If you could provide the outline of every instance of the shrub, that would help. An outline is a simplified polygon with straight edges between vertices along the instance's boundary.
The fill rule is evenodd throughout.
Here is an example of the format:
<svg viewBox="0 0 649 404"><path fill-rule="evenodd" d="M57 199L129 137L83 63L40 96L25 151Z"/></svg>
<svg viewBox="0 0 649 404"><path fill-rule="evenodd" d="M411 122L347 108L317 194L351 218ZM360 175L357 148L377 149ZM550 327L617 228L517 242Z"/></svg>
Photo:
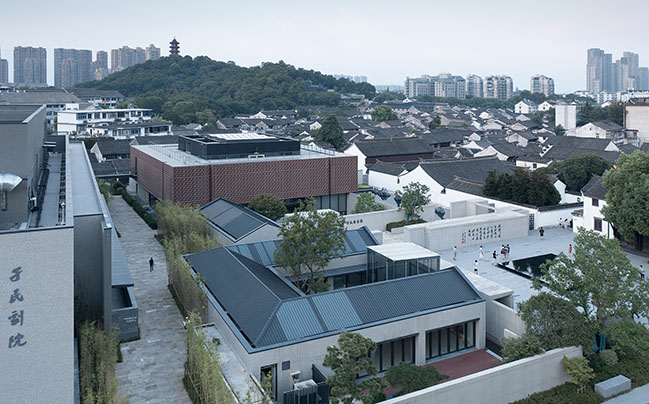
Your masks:
<svg viewBox="0 0 649 404"><path fill-rule="evenodd" d="M608 366L612 366L618 363L618 357L615 351L614 351L610 349L606 349L599 352L600 357L604 363Z"/></svg>
<svg viewBox="0 0 649 404"><path fill-rule="evenodd" d="M97 327L95 323L86 322L79 328L79 377L81 398L84 403L107 404L115 404L120 403L118 383L114 373L118 357L117 329L113 329L108 333Z"/></svg>
<svg viewBox="0 0 649 404"><path fill-rule="evenodd" d="M569 382L548 390L533 394L522 400L517 401L511 404L564 404L568 403L573 404L597 404L603 401L602 397L593 391L588 390L583 393L579 393L577 386Z"/></svg>
<svg viewBox="0 0 649 404"><path fill-rule="evenodd" d="M540 353L541 342L535 335L529 332L525 332L523 335L516 339L510 338L503 339L502 355L505 363L533 356Z"/></svg>
<svg viewBox="0 0 649 404"><path fill-rule="evenodd" d="M125 191L125 186L121 183L117 181L116 181L114 182L113 182L111 187L112 189L112 194L117 195L117 194L121 194L124 189Z"/></svg>
<svg viewBox="0 0 649 404"><path fill-rule="evenodd" d="M583 393L586 387L595 376L593 369L589 365L587 358L575 358L569 359L564 356L562 361L566 369L567 374L573 379L570 382L578 386L578 392Z"/></svg>
<svg viewBox="0 0 649 404"><path fill-rule="evenodd" d="M407 225L409 225L421 223L425 223L426 221L422 219L417 219L415 220L411 220L410 222L406 222L405 220L397 222L393 222L387 223L386 228L386 230L390 231L395 228L403 227Z"/></svg>
<svg viewBox="0 0 649 404"><path fill-rule="evenodd" d="M399 395L406 394L415 391L420 390L433 385L449 376L440 374L433 366L421 367L415 365L402 362L395 366L390 367L386 373L386 378L391 387L400 387Z"/></svg>
<svg viewBox="0 0 649 404"><path fill-rule="evenodd" d="M649 331L644 325L636 323L632 321L622 321L617 323L607 326L603 333L608 337L612 348L621 359L627 359L634 360L639 354L649 352Z"/></svg>

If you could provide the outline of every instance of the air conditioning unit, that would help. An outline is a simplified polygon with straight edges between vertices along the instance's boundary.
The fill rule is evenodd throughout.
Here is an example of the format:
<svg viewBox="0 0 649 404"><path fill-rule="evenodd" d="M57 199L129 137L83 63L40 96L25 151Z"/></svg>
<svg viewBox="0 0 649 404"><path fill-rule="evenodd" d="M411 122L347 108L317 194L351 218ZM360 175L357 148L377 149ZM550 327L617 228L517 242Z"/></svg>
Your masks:
<svg viewBox="0 0 649 404"><path fill-rule="evenodd" d="M317 383L312 379L311 379L300 382L294 384L294 390L298 391L299 390L305 389L311 387L317 387Z"/></svg>

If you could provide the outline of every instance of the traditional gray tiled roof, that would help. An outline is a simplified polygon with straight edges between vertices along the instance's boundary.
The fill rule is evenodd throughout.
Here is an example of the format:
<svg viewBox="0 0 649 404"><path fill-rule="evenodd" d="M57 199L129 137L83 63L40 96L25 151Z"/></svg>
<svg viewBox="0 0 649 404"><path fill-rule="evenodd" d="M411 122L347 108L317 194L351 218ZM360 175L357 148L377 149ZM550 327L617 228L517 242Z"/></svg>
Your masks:
<svg viewBox="0 0 649 404"><path fill-rule="evenodd" d="M421 135L423 139L427 141L431 145L451 142L452 143L462 142L464 139L469 137L473 132L469 130L455 129L437 129L432 131L429 133L425 133Z"/></svg>
<svg viewBox="0 0 649 404"><path fill-rule="evenodd" d="M67 91L72 93L78 97L86 99L87 98L94 97L115 98L119 98L123 99L125 96L116 90L98 90L94 88L72 88Z"/></svg>
<svg viewBox="0 0 649 404"><path fill-rule="evenodd" d="M613 122L607 120L604 120L600 121L592 122L593 125L610 132L619 132L624 130L625 129L621 126Z"/></svg>
<svg viewBox="0 0 649 404"><path fill-rule="evenodd" d="M483 196L483 182L478 182L472 181L462 178L455 176L455 178L448 184L446 188L479 196Z"/></svg>
<svg viewBox="0 0 649 404"><path fill-rule="evenodd" d="M96 144L100 151L103 156L116 155L130 155L130 146L131 140L105 140L103 141L97 141Z"/></svg>
<svg viewBox="0 0 649 404"><path fill-rule="evenodd" d="M82 103L83 100L74 95L61 90L59 91L39 91L17 92L0 93L0 103L19 104L45 104L58 105L68 103Z"/></svg>
<svg viewBox="0 0 649 404"><path fill-rule="evenodd" d="M378 172L394 176L397 176L402 173L406 170L403 165L399 164L383 162L379 160L374 164L367 168L372 171Z"/></svg>
<svg viewBox="0 0 649 404"><path fill-rule="evenodd" d="M616 161L621 152L613 151L606 151L605 149L612 141L608 139L602 139L584 138L568 136L557 136L559 137L550 138L545 143L554 144L543 156L544 158L555 161L561 161L573 156L584 154L594 154L603 158L612 163Z"/></svg>
<svg viewBox="0 0 649 404"><path fill-rule="evenodd" d="M178 135L161 135L159 136L139 136L132 140L130 144L137 145L141 145L162 144L178 144Z"/></svg>
<svg viewBox="0 0 649 404"><path fill-rule="evenodd" d="M354 143L363 154L367 157L397 156L408 155L412 155L428 153L432 153L434 150L424 139L418 138L403 138L405 139L383 140L376 140L358 141Z"/></svg>
<svg viewBox="0 0 649 404"><path fill-rule="evenodd" d="M432 161L420 164L420 167L432 178L444 188L453 181L456 176L471 181L483 183L490 171L512 174L513 171L495 157L482 157L476 158L449 160Z"/></svg>
<svg viewBox="0 0 649 404"><path fill-rule="evenodd" d="M221 198L219 198L201 207L200 212L208 221L209 224L217 229L227 237L236 242L241 239L264 226L269 225L275 227L280 227L277 223L254 211L248 208Z"/></svg>
<svg viewBox="0 0 649 404"><path fill-rule="evenodd" d="M602 182L602 177L595 175L593 175L589 181L582 189L582 193L587 197L599 199L604 200L607 192L605 188L603 187Z"/></svg>

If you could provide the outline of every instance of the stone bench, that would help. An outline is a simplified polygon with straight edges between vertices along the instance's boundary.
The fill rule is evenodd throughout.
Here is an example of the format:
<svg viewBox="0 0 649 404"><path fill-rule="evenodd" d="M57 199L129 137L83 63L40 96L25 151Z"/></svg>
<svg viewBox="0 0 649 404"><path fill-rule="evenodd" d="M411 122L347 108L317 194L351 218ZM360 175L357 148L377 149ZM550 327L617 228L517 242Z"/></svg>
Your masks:
<svg viewBox="0 0 649 404"><path fill-rule="evenodd" d="M619 375L612 378L606 380L599 383L595 384L594 388L596 392L604 398L608 398L615 395L620 393L631 389L631 380L623 375Z"/></svg>

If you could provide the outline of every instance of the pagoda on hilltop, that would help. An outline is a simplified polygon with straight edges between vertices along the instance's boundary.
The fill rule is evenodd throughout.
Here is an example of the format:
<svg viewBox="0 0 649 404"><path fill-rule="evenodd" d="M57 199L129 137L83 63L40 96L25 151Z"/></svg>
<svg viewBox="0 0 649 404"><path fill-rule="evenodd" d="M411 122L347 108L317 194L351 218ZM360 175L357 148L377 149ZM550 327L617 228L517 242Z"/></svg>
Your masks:
<svg viewBox="0 0 649 404"><path fill-rule="evenodd" d="M177 41L175 37L174 37L172 41L170 43L170 55L179 55L179 46L180 42Z"/></svg>

